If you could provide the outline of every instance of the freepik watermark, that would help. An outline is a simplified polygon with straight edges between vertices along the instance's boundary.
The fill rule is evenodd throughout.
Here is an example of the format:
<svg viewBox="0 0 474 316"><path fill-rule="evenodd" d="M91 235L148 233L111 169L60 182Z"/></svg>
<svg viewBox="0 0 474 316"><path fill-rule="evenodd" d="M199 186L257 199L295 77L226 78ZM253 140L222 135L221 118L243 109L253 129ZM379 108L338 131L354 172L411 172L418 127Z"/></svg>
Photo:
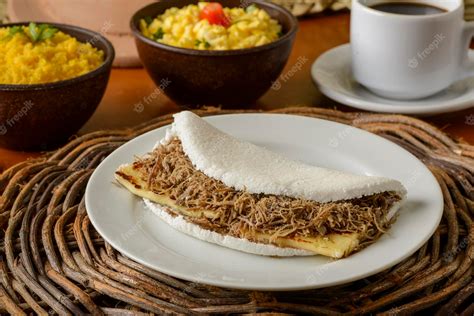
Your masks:
<svg viewBox="0 0 474 316"><path fill-rule="evenodd" d="M144 97L141 101L134 104L133 106L133 110L138 113L144 112L143 111L145 107L145 106L150 104L157 98L162 95L164 90L171 84L171 80L167 78L165 78L160 80L160 82L159 86L154 89L150 94Z"/></svg>
<svg viewBox="0 0 474 316"><path fill-rule="evenodd" d="M28 114L29 111L33 108L34 104L31 100L28 100L23 103L23 107L14 115L5 121L4 123L0 124L0 135L4 135L7 133L9 128L11 128L17 123L24 117Z"/></svg>
<svg viewBox="0 0 474 316"><path fill-rule="evenodd" d="M314 267L316 268L306 276L306 282L309 284L313 284L319 282L324 275L329 269L330 268L330 264L336 262L337 260L338 259L331 258L327 258L327 259L322 265Z"/></svg>
<svg viewBox="0 0 474 316"><path fill-rule="evenodd" d="M253 4L254 2L251 1L253 0L241 0L240 3L239 7L241 8L245 8Z"/></svg>
<svg viewBox="0 0 474 316"><path fill-rule="evenodd" d="M273 82L271 88L276 91L278 91L281 87L282 83L285 83L291 79L295 74L301 70L303 66L309 59L305 56L300 56L292 66L286 73L281 75L278 79Z"/></svg>
<svg viewBox="0 0 474 316"><path fill-rule="evenodd" d="M152 212L148 207L145 207L145 212L144 212L139 216L134 224L128 229L127 230L122 232L119 237L115 242L119 246L125 243L138 232L141 231L142 228L145 223L149 217Z"/></svg>
<svg viewBox="0 0 474 316"><path fill-rule="evenodd" d="M470 114L466 116L465 119L465 124L467 125L474 126L474 114Z"/></svg>
<svg viewBox="0 0 474 316"><path fill-rule="evenodd" d="M329 138L328 143L329 147L335 148L339 146L345 139L351 135L354 130L355 130L353 126L347 125L347 126L337 132L334 137ZM355 120L363 115L363 113L355 113L353 120Z"/></svg>
<svg viewBox="0 0 474 316"><path fill-rule="evenodd" d="M422 51L419 51L416 55L409 59L408 64L409 67L413 69L417 68L420 62L421 62L430 56L433 52L437 50L444 40L446 38L444 34L440 33L437 33L433 38L429 45L425 47Z"/></svg>
<svg viewBox="0 0 474 316"><path fill-rule="evenodd" d="M473 242L474 240L471 240L469 236L465 236L452 251L445 253L442 257L442 261L446 263L448 263L452 261L458 254L469 246L469 244Z"/></svg>
<svg viewBox="0 0 474 316"><path fill-rule="evenodd" d="M415 185L422 175L422 173L420 169L415 169L410 175L410 177L406 180L405 184L404 182L405 187L409 188L415 186Z"/></svg>
<svg viewBox="0 0 474 316"><path fill-rule="evenodd" d="M99 31L99 34L102 35L106 34L114 25L111 21L107 20L108 21L105 21ZM100 36L96 34L91 39L86 42L90 44L90 45L95 46L95 44L101 40L101 38ZM81 45L77 51L80 54L86 53L88 51L85 46Z"/></svg>
<svg viewBox="0 0 474 316"><path fill-rule="evenodd" d="M337 135L329 139L328 143L330 147L331 147L335 148L339 146L340 142L344 140L345 138L349 136L352 131L351 127L347 127L338 132Z"/></svg>

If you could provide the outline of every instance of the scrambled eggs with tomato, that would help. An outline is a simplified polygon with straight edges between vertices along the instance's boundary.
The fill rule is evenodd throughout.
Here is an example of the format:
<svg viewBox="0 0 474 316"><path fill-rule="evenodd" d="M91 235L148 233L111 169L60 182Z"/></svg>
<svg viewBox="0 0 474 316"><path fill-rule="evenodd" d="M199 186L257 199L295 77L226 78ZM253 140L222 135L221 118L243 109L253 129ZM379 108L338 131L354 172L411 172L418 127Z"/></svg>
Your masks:
<svg viewBox="0 0 474 316"><path fill-rule="evenodd" d="M212 2L201 2L196 5L189 5L180 9L175 7L169 9L155 18L148 17L140 21L140 29L143 35L160 43L185 48L204 50L229 50L250 48L270 43L278 39L281 35L282 27L276 20L271 18L266 11L253 4L245 8L223 8L220 3Z"/></svg>

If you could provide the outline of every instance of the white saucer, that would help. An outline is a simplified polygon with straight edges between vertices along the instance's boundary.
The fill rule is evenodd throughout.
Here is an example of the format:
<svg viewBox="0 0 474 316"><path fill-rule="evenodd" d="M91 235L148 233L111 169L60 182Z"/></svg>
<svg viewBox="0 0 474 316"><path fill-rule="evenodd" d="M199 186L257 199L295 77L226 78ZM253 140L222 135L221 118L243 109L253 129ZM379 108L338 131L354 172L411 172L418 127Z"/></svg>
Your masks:
<svg viewBox="0 0 474 316"><path fill-rule="evenodd" d="M346 105L369 111L406 114L429 115L450 112L469 108L474 106L474 77L462 80L455 83L442 92L427 98L415 100L394 100L383 98L374 94L356 82L353 77L351 71L351 55L350 44L344 44L328 51L323 54L312 64L311 75L321 92L331 99ZM469 53L474 55L472 49Z"/></svg>

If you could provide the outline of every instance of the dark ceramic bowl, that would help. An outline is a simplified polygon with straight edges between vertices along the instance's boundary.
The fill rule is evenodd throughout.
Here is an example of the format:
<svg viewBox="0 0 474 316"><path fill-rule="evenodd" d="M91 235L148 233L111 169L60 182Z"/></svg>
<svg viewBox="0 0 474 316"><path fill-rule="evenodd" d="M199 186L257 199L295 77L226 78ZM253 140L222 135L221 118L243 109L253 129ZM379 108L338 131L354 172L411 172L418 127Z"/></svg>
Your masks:
<svg viewBox="0 0 474 316"><path fill-rule="evenodd" d="M246 1L247 5L255 3L283 26L283 35L275 42L254 48L222 51L209 51L180 48L158 43L142 35L139 29L139 20L147 16L155 17L171 7L180 7L199 2L194 0L168 0L154 3L143 8L133 15L131 22L131 26L141 61L156 84L161 87L166 86L163 91L178 104L191 106L202 105L244 106L252 103L264 94L278 77L287 62L298 26L296 18L287 10L277 5L259 0ZM237 7L242 5L242 0L217 0L225 7Z"/></svg>
<svg viewBox="0 0 474 316"><path fill-rule="evenodd" d="M18 85L0 84L0 146L23 150L42 150L54 147L64 142L72 135L91 117L101 100L105 91L115 53L112 44L104 37L98 33L75 26L51 23L47 23L83 42L88 42L93 46L104 51L104 63L96 69L83 75L66 80L42 84L24 84ZM29 24L27 23L14 23L1 25L1 27Z"/></svg>

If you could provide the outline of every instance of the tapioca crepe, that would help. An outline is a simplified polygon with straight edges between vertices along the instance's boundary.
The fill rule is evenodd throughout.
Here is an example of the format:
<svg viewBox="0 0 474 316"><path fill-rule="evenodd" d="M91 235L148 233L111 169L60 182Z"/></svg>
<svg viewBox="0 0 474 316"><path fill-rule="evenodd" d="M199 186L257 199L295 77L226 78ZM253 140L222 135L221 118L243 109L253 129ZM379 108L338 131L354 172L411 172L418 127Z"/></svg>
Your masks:
<svg viewBox="0 0 474 316"><path fill-rule="evenodd" d="M261 147L235 138L219 130L191 112L185 111L174 115L174 122L164 138L147 155L135 159L132 163L120 166L115 174L117 181L135 195L144 198L146 206L165 222L181 232L202 240L245 252L269 256L297 256L322 255L337 258L346 256L377 240L390 226L396 218L395 214L405 198L406 190L400 182L388 178L357 175L318 167L295 161Z"/></svg>

